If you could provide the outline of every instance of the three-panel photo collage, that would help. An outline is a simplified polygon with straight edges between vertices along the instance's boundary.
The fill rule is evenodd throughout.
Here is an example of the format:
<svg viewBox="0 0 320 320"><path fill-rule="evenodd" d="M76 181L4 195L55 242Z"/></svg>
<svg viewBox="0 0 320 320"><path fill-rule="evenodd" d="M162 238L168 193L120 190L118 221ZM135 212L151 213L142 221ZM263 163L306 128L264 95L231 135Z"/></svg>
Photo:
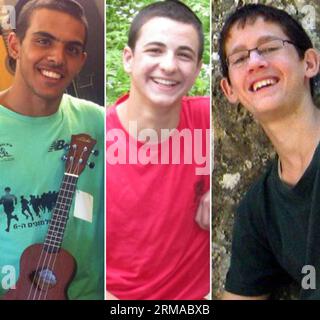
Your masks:
<svg viewBox="0 0 320 320"><path fill-rule="evenodd" d="M163 0L0 0L0 300L285 300L320 300L320 255L318 251L320 240L320 4L318 0Z"/></svg>

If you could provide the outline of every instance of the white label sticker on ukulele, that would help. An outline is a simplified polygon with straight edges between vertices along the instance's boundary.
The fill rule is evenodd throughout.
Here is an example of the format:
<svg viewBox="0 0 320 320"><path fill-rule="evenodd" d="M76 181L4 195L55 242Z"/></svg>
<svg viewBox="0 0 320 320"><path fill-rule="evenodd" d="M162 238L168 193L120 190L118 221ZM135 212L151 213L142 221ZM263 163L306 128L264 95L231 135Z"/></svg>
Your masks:
<svg viewBox="0 0 320 320"><path fill-rule="evenodd" d="M93 197L91 194L78 190L76 190L75 202L74 215L76 217L89 222L92 222L93 206Z"/></svg>

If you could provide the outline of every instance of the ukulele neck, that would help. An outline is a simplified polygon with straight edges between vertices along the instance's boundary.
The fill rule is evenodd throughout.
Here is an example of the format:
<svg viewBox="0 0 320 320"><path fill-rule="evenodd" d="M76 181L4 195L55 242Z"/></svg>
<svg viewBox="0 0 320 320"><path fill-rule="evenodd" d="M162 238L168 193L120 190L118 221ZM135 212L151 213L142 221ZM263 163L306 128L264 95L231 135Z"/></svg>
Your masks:
<svg viewBox="0 0 320 320"><path fill-rule="evenodd" d="M49 226L48 232L44 243L44 247L47 252L57 252L60 250L68 218L69 218L69 212L72 202L76 187L78 176L73 174L65 173L58 195L57 200L52 216Z"/></svg>

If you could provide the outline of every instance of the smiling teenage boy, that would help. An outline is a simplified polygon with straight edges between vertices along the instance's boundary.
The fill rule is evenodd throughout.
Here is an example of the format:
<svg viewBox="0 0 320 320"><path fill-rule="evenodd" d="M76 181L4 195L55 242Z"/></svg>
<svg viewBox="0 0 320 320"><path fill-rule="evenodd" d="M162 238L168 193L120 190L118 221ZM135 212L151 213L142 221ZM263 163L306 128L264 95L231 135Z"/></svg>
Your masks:
<svg viewBox="0 0 320 320"><path fill-rule="evenodd" d="M86 59L85 48L88 30L87 22L82 8L77 2L69 0L33 0L24 5L18 17L16 32L9 35L8 39L10 55L17 63L12 87L0 93L0 143L3 153L0 159L1 175L0 188L9 190L13 198L25 200L11 203L11 215L16 218L10 229L6 227L4 214L0 218L0 267L9 266L11 271L2 283L0 294L4 294L6 289L14 285L19 276L19 262L22 252L31 244L44 242L57 194L64 174L64 164L61 159L72 134L87 133L98 142L96 146L103 155L103 109L93 103L75 98L63 93L72 80L80 71ZM76 262L75 275L67 290L68 299L103 299L103 187L103 160L101 156L96 159L96 166L93 171L85 170L79 178L74 204L70 210L62 245L74 258ZM62 199L66 199L67 207L72 188L65 185L65 192ZM51 241L60 241L62 226ZM25 210L29 211L31 219L26 215L19 214ZM64 208L60 202L60 211ZM33 263L32 258L26 264Z"/></svg>
<svg viewBox="0 0 320 320"><path fill-rule="evenodd" d="M208 167L200 175L198 169L205 169L194 159L186 161L186 153L191 150L196 150L208 160L209 150L210 106L208 97L184 97L192 86L200 70L203 47L203 34L201 22L187 6L178 1L165 1L154 3L142 9L133 21L130 29L128 43L123 53L124 68L131 78L130 92L119 100L108 110L107 118L107 299L202 299L209 293L210 283L209 194L209 172ZM189 137L193 136L195 132L200 132L200 138L194 147ZM124 155L124 162L116 161ZM180 137L184 132L186 143ZM177 147L177 139L182 141Z"/></svg>
<svg viewBox="0 0 320 320"><path fill-rule="evenodd" d="M235 11L227 20L221 32L219 45L221 63L224 77L221 82L222 90L231 103L241 103L254 117L260 124L271 141L277 153L277 157L267 171L250 189L240 204L236 217L233 234L231 264L227 277L223 299L267 299L274 289L293 280L301 285L300 299L320 299L319 280L316 289L310 289L303 284L303 269L306 264L320 268L320 259L318 254L320 209L319 203L320 191L319 174L320 146L320 111L313 102L314 78L319 73L319 56L306 33L297 21L285 12L269 6L261 5L247 5Z"/></svg>

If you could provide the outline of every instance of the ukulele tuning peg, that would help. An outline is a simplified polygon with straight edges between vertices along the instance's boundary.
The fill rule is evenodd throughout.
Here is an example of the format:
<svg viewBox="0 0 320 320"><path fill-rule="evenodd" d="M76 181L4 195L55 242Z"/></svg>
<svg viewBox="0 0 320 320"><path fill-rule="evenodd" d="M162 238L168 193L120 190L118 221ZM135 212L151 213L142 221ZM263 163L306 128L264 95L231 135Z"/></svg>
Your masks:
<svg viewBox="0 0 320 320"><path fill-rule="evenodd" d="M70 148L70 146L67 142L64 146L64 148L67 152Z"/></svg>
<svg viewBox="0 0 320 320"><path fill-rule="evenodd" d="M87 163L87 166L91 169L93 169L95 167L95 163L94 162L91 162Z"/></svg>
<svg viewBox="0 0 320 320"><path fill-rule="evenodd" d="M66 161L67 160L67 156L65 155L64 154L61 158L62 161Z"/></svg>
<svg viewBox="0 0 320 320"><path fill-rule="evenodd" d="M98 156L99 155L99 151L97 150L92 150L91 152L94 156Z"/></svg>

